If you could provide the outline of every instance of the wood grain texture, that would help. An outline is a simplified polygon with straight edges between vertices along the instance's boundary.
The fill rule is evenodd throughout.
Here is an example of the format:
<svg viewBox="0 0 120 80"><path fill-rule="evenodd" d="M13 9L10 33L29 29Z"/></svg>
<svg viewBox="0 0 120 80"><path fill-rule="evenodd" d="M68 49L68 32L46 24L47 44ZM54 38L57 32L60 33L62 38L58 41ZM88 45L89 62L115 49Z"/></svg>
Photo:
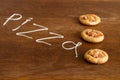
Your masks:
<svg viewBox="0 0 120 80"><path fill-rule="evenodd" d="M47 0L1 0L0 5L0 37L1 35L0 42L0 80L120 80L120 26L120 1L118 0L110 1L112 0L83 0ZM91 48L99 48L105 50L109 55L109 60L106 64L102 65L95 65L87 63L83 58L84 53ZM95 29L102 31L105 35L105 39L102 43L98 44L92 44L85 41L81 39L80 34L80 32L86 28L90 28ZM102 22L98 25L93 27L87 26L80 24L78 19L79 15L85 14L87 13L94 13L98 15L102 18ZM32 23L36 23L45 26L46 26L50 29L47 31L45 31L27 34L35 38L32 40L23 37L15 36L16 32L37 29L37 27L33 26L32 27ZM82 47L78 47L79 58L75 58L75 55L74 50L67 51L61 47L61 46L64 41L68 41L69 40L73 40L71 41L77 42L81 41L83 43ZM44 44L39 44L35 42L35 39L42 38L40 37L52 36L48 34L50 31L64 35L65 39L59 39L45 40L48 42L53 43L51 47ZM19 13L23 15L22 19L18 21L12 21L8 22L8 24L4 26L2 26L3 22L11 15L14 13ZM33 17L35 19L34 20L28 23L21 28L17 31L14 32L11 30L19 25L29 17Z"/></svg>

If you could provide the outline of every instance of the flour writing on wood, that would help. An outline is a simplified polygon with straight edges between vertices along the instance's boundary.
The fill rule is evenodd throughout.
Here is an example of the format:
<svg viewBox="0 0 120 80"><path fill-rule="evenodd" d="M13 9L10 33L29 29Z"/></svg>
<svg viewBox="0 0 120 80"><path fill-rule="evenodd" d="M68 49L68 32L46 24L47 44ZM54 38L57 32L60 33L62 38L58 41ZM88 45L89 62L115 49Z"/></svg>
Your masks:
<svg viewBox="0 0 120 80"><path fill-rule="evenodd" d="M29 22L34 19L31 17L27 19L26 20L26 21L22 23L22 24L17 27L11 30L14 31L15 31L19 29L20 27Z"/></svg>
<svg viewBox="0 0 120 80"><path fill-rule="evenodd" d="M33 37L26 35L28 34L37 32L49 30L47 27L34 23L31 25L39 27L38 28L38 29L26 31L20 32L16 32L16 35L19 36L25 37L31 39L35 39ZM60 37L60 39L64 38L64 36L60 34L53 32L49 31L49 34L53 36L41 38L34 40L38 43L43 43L43 44L51 46L52 44L45 41L46 40L55 39L59 39ZM80 42L76 43L72 41L66 41L62 43L62 48L66 50L71 50L75 49L75 52L77 58L78 56L77 48L83 44ZM21 19L22 19L23 16L21 14L15 13L13 14L8 18L6 20L3 24L4 27L9 21L17 21ZM22 23L18 26L16 28L12 29L12 31L16 31L20 29L22 26L33 20L33 19L34 18L30 17L27 19ZM64 46L67 44L73 44L74 46L73 47L69 47L69 48Z"/></svg>
<svg viewBox="0 0 120 80"><path fill-rule="evenodd" d="M49 32L49 34L54 35L55 35L55 36L43 38L37 39L36 42L40 43L44 43L48 45L52 45L51 44L44 41L43 40L53 39L58 38L64 38L64 36L53 32Z"/></svg>
<svg viewBox="0 0 120 80"><path fill-rule="evenodd" d="M7 19L3 24L4 27L8 22L8 21L13 20L13 21L18 20L20 20L22 17L22 15L17 13L15 13L8 18ZM13 18L16 16L20 16L17 18Z"/></svg>
<svg viewBox="0 0 120 80"><path fill-rule="evenodd" d="M77 48L83 44L80 42L79 41L76 45L76 43L72 41L66 41L62 43L62 47L66 50L71 50L75 49L76 59L78 56ZM64 46L66 45L64 44L73 44L74 46L69 48Z"/></svg>
<svg viewBox="0 0 120 80"><path fill-rule="evenodd" d="M24 34L32 33L40 31L44 31L49 29L48 28L44 26L34 23L33 22L33 26L36 26L40 28L40 29L33 30L29 31L19 32L16 33L16 35L21 36L32 39L34 38L26 35Z"/></svg>

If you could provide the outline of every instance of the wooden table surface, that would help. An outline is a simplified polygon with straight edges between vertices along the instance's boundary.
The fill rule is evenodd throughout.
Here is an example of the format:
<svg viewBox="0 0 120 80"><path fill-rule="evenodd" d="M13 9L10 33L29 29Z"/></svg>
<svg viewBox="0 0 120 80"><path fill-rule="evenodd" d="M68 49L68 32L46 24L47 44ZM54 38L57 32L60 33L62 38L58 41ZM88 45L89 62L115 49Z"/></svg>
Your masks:
<svg viewBox="0 0 120 80"><path fill-rule="evenodd" d="M118 0L63 0L1 0L0 5L0 34L1 38L0 39L0 80L120 80L120 24L120 1ZM85 61L83 58L84 53L91 48L99 48L105 50L109 55L109 60L106 64L102 65L97 65L91 64ZM87 29L88 28L96 29L102 31L105 35L105 39L102 43L96 44L89 43L81 39L80 32L85 29ZM83 14L87 14L88 13L93 13L98 15L102 18L102 22L98 25L93 27L83 25L79 23L78 17ZM78 47L77 52L78 50L79 57L77 58L76 59L74 50L66 50L62 48L62 43L66 41L81 42L84 44L82 46ZM33 26L32 24L34 23L45 26L49 29L45 31L42 31L26 34L34 38L33 39L29 39L25 37L21 36L17 36L16 33L38 29L38 26ZM63 35L65 37L64 38L45 40L43 40L52 44L52 46L49 46L45 44L35 42L36 39L55 36L49 33L52 32ZM22 19L21 19L17 21L11 20L4 26L3 25L7 18L9 18L13 13L17 13L22 15ZM25 20L29 18L29 17L33 17L33 20L29 22L24 25L19 29L15 31L11 30L15 28L25 21ZM74 46L69 44L65 46ZM20 16L18 16L13 17L16 18Z"/></svg>

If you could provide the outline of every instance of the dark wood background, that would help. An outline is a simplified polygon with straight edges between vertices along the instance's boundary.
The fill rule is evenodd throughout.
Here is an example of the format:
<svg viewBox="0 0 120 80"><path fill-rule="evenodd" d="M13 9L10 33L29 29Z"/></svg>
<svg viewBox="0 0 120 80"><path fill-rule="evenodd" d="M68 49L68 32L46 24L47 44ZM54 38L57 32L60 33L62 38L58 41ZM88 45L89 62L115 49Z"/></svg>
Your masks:
<svg viewBox="0 0 120 80"><path fill-rule="evenodd" d="M62 0L0 0L0 80L120 80L120 1L118 0ZM109 60L106 64L102 65L96 65L87 63L83 58L83 54L88 50L92 48L99 48L105 50L109 55ZM86 28L90 28L95 29L102 31L105 35L105 39L102 43L98 44L92 44L85 41L81 39L80 34L80 32ZM87 14L88 13L93 13L98 15L102 18L102 22L98 25L93 27L81 25L79 22L78 17L83 14ZM38 28L34 26L32 26L32 23L36 23L45 26L46 26L50 29L47 31L45 31L27 34L35 38L32 40L27 38L16 36L16 32L31 30L36 29ZM76 42L81 42L83 43L82 47L78 47L79 58L75 58L75 54L73 50L68 51L62 48L61 46L64 41L68 41L69 40ZM50 36L52 36L48 34L50 31L64 35L65 39L58 39L46 40L46 42L48 42L52 43L52 46L48 46L44 44L39 44L35 42L35 40L42 37ZM22 19L18 21L12 21L8 22L8 24L4 26L2 26L3 22L11 15L14 13L18 13L23 15ZM11 30L19 25L29 17L33 17L35 19L34 20L28 23L21 28L17 31L14 32Z"/></svg>

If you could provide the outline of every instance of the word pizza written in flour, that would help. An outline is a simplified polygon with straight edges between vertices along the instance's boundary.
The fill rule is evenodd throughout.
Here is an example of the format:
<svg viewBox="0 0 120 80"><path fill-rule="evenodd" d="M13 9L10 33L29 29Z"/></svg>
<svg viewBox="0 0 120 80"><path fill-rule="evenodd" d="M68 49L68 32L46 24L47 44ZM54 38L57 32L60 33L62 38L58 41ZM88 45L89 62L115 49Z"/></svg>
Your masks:
<svg viewBox="0 0 120 80"><path fill-rule="evenodd" d="M22 32L17 32L16 34L17 36L21 36L31 39L32 39L34 38L25 34L27 34L37 32L48 30L48 28L44 26L34 23L31 25L36 26L39 28L35 30L26 31ZM48 37L37 39L36 40L37 43L43 43L47 45L52 45L50 43L43 41L45 40L59 38L64 38L64 36L53 32L49 32L50 35L54 35L50 37ZM7 19L3 24L4 27L9 21L14 21L22 19L22 15L17 13L15 13L8 18ZM17 27L13 29L12 30L12 31L16 31L22 27L24 25L29 22L33 20L33 18L31 17L27 19L21 24Z"/></svg>
<svg viewBox="0 0 120 80"><path fill-rule="evenodd" d="M17 36L21 36L31 39L32 39L34 38L25 34L27 34L37 32L49 30L47 27L34 23L31 25L39 27L37 28L39 29L27 31L19 32L16 33ZM70 50L75 49L75 52L77 58L78 56L77 47L82 45L81 41L80 43L79 41L77 44L72 41L66 41L62 43L62 48L66 50ZM64 36L60 34L52 32L49 32L50 35L54 35L53 36L42 38L41 38L34 40L38 43L42 43L50 46L53 44L44 41L44 40L55 39L60 38L64 38ZM17 13L12 14L10 17L9 16L6 20L3 24L4 27L8 22L13 21L17 21L22 19L22 15ZM24 25L33 20L33 19L34 18L30 17L23 22L23 23L16 27L17 28L12 29L12 31L16 31L22 27ZM70 48L65 47L65 44L72 44L75 46Z"/></svg>

